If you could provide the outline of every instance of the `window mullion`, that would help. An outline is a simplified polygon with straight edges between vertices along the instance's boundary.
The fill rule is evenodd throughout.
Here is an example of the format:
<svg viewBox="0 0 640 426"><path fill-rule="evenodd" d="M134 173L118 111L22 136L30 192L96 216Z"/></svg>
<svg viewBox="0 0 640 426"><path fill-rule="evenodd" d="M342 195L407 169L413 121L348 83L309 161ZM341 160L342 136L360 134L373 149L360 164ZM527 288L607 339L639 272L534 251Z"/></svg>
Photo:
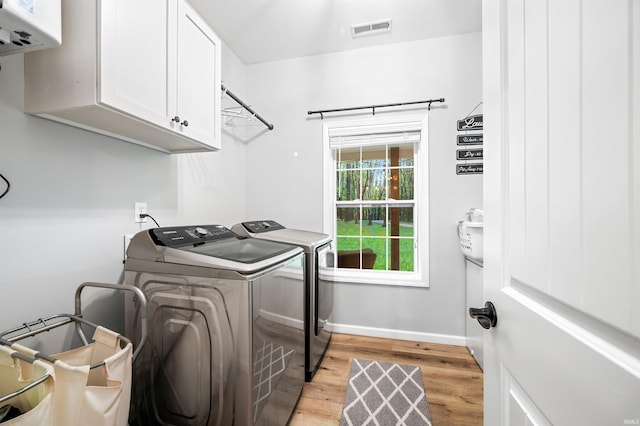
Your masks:
<svg viewBox="0 0 640 426"><path fill-rule="evenodd" d="M363 236L362 221L362 211L363 207L361 202L358 206L358 210L359 226L358 225L359 233L359 261L360 269L362 269L363 260L363 256L362 252L363 248L363 241L362 234ZM362 201L363 195L363 171L364 167L363 158L363 147L361 146L359 150L359 163L360 171L359 188L358 199Z"/></svg>

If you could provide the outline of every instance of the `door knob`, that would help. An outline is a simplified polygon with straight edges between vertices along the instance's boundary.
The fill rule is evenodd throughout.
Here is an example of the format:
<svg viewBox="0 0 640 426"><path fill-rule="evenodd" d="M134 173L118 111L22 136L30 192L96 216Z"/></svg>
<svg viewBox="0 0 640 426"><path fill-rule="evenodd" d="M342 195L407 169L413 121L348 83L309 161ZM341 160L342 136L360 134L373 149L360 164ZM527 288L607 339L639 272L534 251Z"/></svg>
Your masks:
<svg viewBox="0 0 640 426"><path fill-rule="evenodd" d="M180 120L179 116L176 116L172 118L171 121L177 123L181 122L180 121Z"/></svg>
<svg viewBox="0 0 640 426"><path fill-rule="evenodd" d="M180 123L180 124L185 127L187 127L189 124L187 120L185 120Z"/></svg>
<svg viewBox="0 0 640 426"><path fill-rule="evenodd" d="M484 308L469 308L469 315L473 318L477 320L483 328L488 329L496 325L497 323L497 313L493 304L489 301L487 301Z"/></svg>

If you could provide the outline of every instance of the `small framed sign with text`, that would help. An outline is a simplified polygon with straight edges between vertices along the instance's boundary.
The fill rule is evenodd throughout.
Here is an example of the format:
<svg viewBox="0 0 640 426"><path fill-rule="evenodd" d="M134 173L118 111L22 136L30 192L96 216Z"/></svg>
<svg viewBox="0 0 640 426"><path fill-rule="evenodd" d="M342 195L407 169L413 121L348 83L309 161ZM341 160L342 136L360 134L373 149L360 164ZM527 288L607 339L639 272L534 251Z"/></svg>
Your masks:
<svg viewBox="0 0 640 426"><path fill-rule="evenodd" d="M470 164L460 164L456 165L456 174L459 175L482 174L483 174L483 163L474 163Z"/></svg>
<svg viewBox="0 0 640 426"><path fill-rule="evenodd" d="M456 155L457 160L468 160L483 159L483 148L472 148L468 149L461 149L457 150Z"/></svg>
<svg viewBox="0 0 640 426"><path fill-rule="evenodd" d="M457 135L457 145L459 146L474 145L478 145L483 144L483 134L465 134L461 135Z"/></svg>
<svg viewBox="0 0 640 426"><path fill-rule="evenodd" d="M457 120L457 131L470 131L474 130L483 129L483 114L469 116L461 120Z"/></svg>

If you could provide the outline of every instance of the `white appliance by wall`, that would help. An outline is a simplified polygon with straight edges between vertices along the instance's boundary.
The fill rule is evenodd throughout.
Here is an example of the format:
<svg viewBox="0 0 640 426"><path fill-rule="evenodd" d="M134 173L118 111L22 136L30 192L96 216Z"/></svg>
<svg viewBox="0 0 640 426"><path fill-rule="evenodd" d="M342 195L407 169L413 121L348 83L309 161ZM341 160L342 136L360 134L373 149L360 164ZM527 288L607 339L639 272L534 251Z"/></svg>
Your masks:
<svg viewBox="0 0 640 426"><path fill-rule="evenodd" d="M465 260L466 283L466 308L473 308L482 307L484 303L483 278L483 266L471 260ZM475 319L469 316L467 311L466 316L466 345L472 355L480 367L483 368L484 362L483 330L479 325Z"/></svg>
<svg viewBox="0 0 640 426"><path fill-rule="evenodd" d="M464 219L458 222L458 234L460 242L460 248L465 257L466 289L466 306L467 310L484 306L483 270L484 242L483 233L484 219L482 210L473 208L466 213ZM470 352L482 369L483 367L484 353L482 328L478 326L477 319L467 312L466 319L466 344Z"/></svg>
<svg viewBox="0 0 640 426"><path fill-rule="evenodd" d="M485 297L494 303L498 318L497 326L485 332L485 425L609 425L640 424L640 224L640 8L637 1L556 1L488 0L484 2L484 51L485 163Z"/></svg>
<svg viewBox="0 0 640 426"><path fill-rule="evenodd" d="M61 46L61 0L2 0L0 4L0 56Z"/></svg>

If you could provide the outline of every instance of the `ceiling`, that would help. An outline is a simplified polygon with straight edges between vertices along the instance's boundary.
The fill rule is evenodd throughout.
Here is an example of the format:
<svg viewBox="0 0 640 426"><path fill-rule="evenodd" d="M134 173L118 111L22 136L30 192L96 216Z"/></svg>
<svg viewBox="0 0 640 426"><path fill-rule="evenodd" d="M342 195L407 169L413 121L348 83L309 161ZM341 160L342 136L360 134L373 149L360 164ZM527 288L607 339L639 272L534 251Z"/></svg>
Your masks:
<svg viewBox="0 0 640 426"><path fill-rule="evenodd" d="M208 21L218 35L245 65L388 44L481 31L481 0L189 0L195 9ZM352 38L350 26L392 19L391 32Z"/></svg>

